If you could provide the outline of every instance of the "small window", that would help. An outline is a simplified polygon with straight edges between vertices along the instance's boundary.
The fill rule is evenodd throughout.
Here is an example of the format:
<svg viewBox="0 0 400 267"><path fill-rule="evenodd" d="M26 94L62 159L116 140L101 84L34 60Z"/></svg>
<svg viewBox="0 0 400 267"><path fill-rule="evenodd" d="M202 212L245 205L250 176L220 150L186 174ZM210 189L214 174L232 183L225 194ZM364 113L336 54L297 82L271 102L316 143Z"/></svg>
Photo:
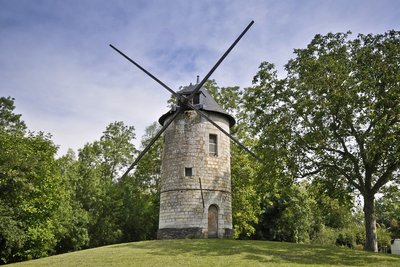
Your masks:
<svg viewBox="0 0 400 267"><path fill-rule="evenodd" d="M191 104L196 105L200 104L200 93L196 93L190 101Z"/></svg>
<svg viewBox="0 0 400 267"><path fill-rule="evenodd" d="M192 176L193 175L192 168L185 168L185 176L188 177Z"/></svg>
<svg viewBox="0 0 400 267"><path fill-rule="evenodd" d="M210 134L209 137L209 154L215 156L217 156L217 151L218 153L217 148L218 147L217 140L217 135L213 134Z"/></svg>
<svg viewBox="0 0 400 267"><path fill-rule="evenodd" d="M196 105L196 104L200 104L200 93L196 93L194 96L193 100L193 104Z"/></svg>

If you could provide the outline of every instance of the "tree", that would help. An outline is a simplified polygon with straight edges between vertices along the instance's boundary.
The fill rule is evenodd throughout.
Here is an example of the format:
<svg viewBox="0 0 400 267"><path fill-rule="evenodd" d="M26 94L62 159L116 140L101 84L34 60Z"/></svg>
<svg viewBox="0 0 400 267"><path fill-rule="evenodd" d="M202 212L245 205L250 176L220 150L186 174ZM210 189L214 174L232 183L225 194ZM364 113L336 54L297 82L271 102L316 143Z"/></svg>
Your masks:
<svg viewBox="0 0 400 267"><path fill-rule="evenodd" d="M2 98L0 100L0 145L1 149L0 158L0 209L1 213L0 222L0 261L7 262L45 256L54 252L61 222L59 214L62 207L62 197L64 193L60 177L56 173L55 155L57 148L51 140L50 135L46 135L41 132L37 133L27 132L25 125L21 119L21 115L14 114L14 103L12 98Z"/></svg>
<svg viewBox="0 0 400 267"><path fill-rule="evenodd" d="M17 193L13 190L14 184L18 185L18 179L12 178L12 170L13 166L10 163L15 160L11 155L7 155L14 144L11 132L20 135L25 135L25 125L20 118L22 116L14 113L14 99L10 98L0 97L0 147L2 151L0 155L0 240L0 263L7 263L19 257L15 255L23 248L26 238L25 233L19 222L19 212L14 210L13 199Z"/></svg>
<svg viewBox="0 0 400 267"><path fill-rule="evenodd" d="M375 196L386 183L399 180L400 141L398 137L400 133L400 32L391 30L383 34L358 35L355 39L350 40L350 33L316 35L307 48L295 50L296 57L286 64L287 77L279 80L272 64L265 62L260 65L259 71L254 78L254 86L245 93L246 106L255 135L260 137L258 148L265 157L265 166L269 166L271 171L275 168L296 178L329 179L343 182L348 189L363 196L366 237L365 250L377 251Z"/></svg>
<svg viewBox="0 0 400 267"><path fill-rule="evenodd" d="M67 154L57 159L57 169L62 182L63 189L62 200L60 204L63 207L59 213L61 224L59 228L57 239L56 252L59 253L63 253L78 250L89 246L89 241L88 225L89 221L89 213L83 209L82 204L79 200L77 192L78 193L79 184L81 181L78 170L79 163L73 150L69 149Z"/></svg>
<svg viewBox="0 0 400 267"><path fill-rule="evenodd" d="M261 210L260 205L261 199L257 185L256 174L257 169L253 159L248 154L243 152L243 149L237 146L231 146L231 169L232 191L232 215L234 234L235 238L247 239L255 233L256 229L255 225L258 223Z"/></svg>
<svg viewBox="0 0 400 267"><path fill-rule="evenodd" d="M15 99L10 97L0 97L0 128L9 132L17 132L24 133L26 129L26 125L25 124L21 119L21 114L15 114L14 111L15 107L14 102Z"/></svg>
<svg viewBox="0 0 400 267"><path fill-rule="evenodd" d="M123 211L120 218L123 230L123 237L125 242L143 240L155 239L158 227L160 189L159 187L161 171L161 160L163 141L159 138L154 144L149 151L145 154L136 167L135 172L124 177L120 182L123 200ZM146 127L144 136L142 137L141 144L142 149L148 145L148 144L158 131L160 127L155 121L150 126Z"/></svg>
<svg viewBox="0 0 400 267"><path fill-rule="evenodd" d="M92 247L114 243L120 241L123 235L119 219L123 204L120 189L118 185L119 179L123 169L132 161L132 156L136 151L132 142L135 137L134 126L126 126L121 122L115 122L108 125L99 141L87 144L79 152L78 160L79 162L78 167L79 179L77 189L77 198L82 205L83 209L89 213L89 221L88 228L90 241L88 245Z"/></svg>

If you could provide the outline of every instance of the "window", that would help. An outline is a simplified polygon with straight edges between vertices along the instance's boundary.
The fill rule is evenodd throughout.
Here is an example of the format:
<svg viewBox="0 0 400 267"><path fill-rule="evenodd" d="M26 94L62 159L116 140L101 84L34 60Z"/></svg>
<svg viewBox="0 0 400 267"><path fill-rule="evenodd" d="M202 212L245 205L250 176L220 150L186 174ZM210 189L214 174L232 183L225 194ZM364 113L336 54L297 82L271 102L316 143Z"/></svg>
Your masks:
<svg viewBox="0 0 400 267"><path fill-rule="evenodd" d="M200 104L200 93L196 93L194 96L193 100L193 104L196 105L196 104Z"/></svg>
<svg viewBox="0 0 400 267"><path fill-rule="evenodd" d="M217 135L213 134L210 134L209 137L209 154L215 156L217 156L217 151L218 153L217 148Z"/></svg>
<svg viewBox="0 0 400 267"><path fill-rule="evenodd" d="M185 168L185 176L188 177L192 176L193 175L192 168Z"/></svg>
<svg viewBox="0 0 400 267"><path fill-rule="evenodd" d="M200 104L200 93L196 93L190 101L191 104L196 105ZM187 97L190 95L185 96Z"/></svg>

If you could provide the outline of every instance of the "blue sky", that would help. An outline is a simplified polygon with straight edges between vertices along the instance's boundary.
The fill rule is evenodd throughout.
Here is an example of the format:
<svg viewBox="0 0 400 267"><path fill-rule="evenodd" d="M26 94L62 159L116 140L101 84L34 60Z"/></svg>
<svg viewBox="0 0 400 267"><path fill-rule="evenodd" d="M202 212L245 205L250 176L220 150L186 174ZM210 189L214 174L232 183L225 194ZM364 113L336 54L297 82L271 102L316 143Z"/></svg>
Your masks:
<svg viewBox="0 0 400 267"><path fill-rule="evenodd" d="M173 89L196 81L196 75L204 76L252 19L256 22L253 26L212 76L220 86L238 85L242 87L251 86L251 81L262 61L275 63L280 75L284 75L283 66L293 55L293 48L304 48L317 33L324 34L329 32L382 33L391 29L400 30L400 1L395 0L363 1L342 0L234 1L180 1L176 0L162 1L115 1L0 0L0 96L14 96L17 109L30 130L52 133L54 142L60 146L59 155L64 154L69 147L76 151L86 143L99 139L106 126L113 121L121 121L135 127L139 140L145 128L166 112L169 93L109 47L111 42Z"/></svg>

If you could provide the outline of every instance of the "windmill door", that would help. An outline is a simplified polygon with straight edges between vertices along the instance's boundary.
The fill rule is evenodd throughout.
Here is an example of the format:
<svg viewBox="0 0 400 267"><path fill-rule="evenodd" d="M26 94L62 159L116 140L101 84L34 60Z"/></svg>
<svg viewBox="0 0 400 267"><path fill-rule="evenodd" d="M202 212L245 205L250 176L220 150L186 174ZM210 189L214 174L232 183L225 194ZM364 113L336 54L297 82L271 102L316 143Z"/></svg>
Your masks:
<svg viewBox="0 0 400 267"><path fill-rule="evenodd" d="M208 238L218 238L218 209L215 205L211 205L208 210Z"/></svg>

